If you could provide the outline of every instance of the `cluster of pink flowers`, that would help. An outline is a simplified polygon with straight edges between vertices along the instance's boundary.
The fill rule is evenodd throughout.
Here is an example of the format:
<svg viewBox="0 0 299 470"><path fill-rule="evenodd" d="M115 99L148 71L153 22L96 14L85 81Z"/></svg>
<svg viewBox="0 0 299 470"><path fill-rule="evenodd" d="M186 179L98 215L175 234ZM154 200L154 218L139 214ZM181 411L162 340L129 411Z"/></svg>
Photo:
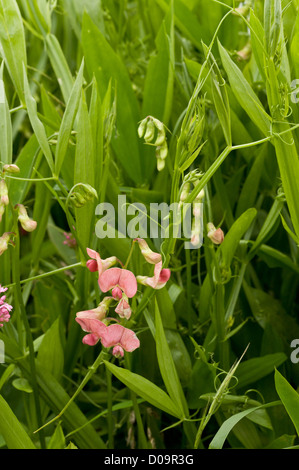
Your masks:
<svg viewBox="0 0 299 470"><path fill-rule="evenodd" d="M85 311L78 312L76 316L76 320L84 331L88 333L83 339L83 343L93 346L100 341L104 347L108 348L113 347L113 355L120 357L124 357L124 351L131 352L141 345L134 331L124 327L115 319L106 317L111 304L116 301L115 311L121 319L127 320L131 317L132 311L130 306L129 299L133 298L137 292L137 283L149 286L155 289L160 289L165 286L170 277L170 269L162 269L162 256L158 253L154 253L148 246L145 240L138 238L133 241L138 242L142 254L148 263L155 265L153 277L141 276L136 276L128 269L116 267L111 267L117 263L122 263L114 256L102 260L99 253L91 249L87 248L88 255L91 259L87 261L86 265L90 272L98 272L98 284L101 292L105 293L111 290L111 296L104 297L97 308ZM107 324L114 320L117 323Z"/></svg>
<svg viewBox="0 0 299 470"><path fill-rule="evenodd" d="M71 248L75 248L77 244L77 242L72 233L70 233L64 232L65 240L63 242L64 245L66 245Z"/></svg>
<svg viewBox="0 0 299 470"><path fill-rule="evenodd" d="M10 313L13 308L13 307L6 302L5 303L6 297L7 296L3 295L0 298L0 327L3 327L4 322L8 322L10 318ZM7 288L3 288L0 284L0 294L1 294L7 291Z"/></svg>

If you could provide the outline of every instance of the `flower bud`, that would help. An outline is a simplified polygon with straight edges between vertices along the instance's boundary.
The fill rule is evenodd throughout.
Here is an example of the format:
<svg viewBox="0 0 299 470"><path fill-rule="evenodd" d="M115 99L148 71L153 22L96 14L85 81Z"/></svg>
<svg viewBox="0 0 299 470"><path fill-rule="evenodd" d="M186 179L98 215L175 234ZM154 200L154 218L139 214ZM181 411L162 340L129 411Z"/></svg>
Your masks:
<svg viewBox="0 0 299 470"><path fill-rule="evenodd" d="M94 197L97 198L98 196L97 192L91 185L87 184L86 184L81 183L77 184L75 189L71 194L70 199L75 207L79 208L83 207L86 203L94 198Z"/></svg>
<svg viewBox="0 0 299 470"><path fill-rule="evenodd" d="M218 245L222 243L224 239L224 234L221 228L216 229L214 225L211 222L207 224L207 229L208 231L207 235L214 244Z"/></svg>
<svg viewBox="0 0 299 470"><path fill-rule="evenodd" d="M37 226L37 222L29 218L29 217L25 208L22 204L18 204L17 203L16 208L18 212L18 219L23 229L27 232L31 232L35 230Z"/></svg>
<svg viewBox="0 0 299 470"><path fill-rule="evenodd" d="M6 251L8 247L8 243L10 242L11 236L14 234L11 232L5 232L0 238L0 256Z"/></svg>
<svg viewBox="0 0 299 470"><path fill-rule="evenodd" d="M190 183L185 183L183 186L180 196L180 202L184 202L187 198L189 196L190 190Z"/></svg>
<svg viewBox="0 0 299 470"><path fill-rule="evenodd" d="M153 119L149 119L147 123L146 131L144 137L145 142L148 143L152 141L154 137L155 133L155 126L153 121L151 120Z"/></svg>
<svg viewBox="0 0 299 470"><path fill-rule="evenodd" d="M142 254L148 263L152 264L156 264L160 262L161 262L162 258L161 254L152 251L145 240L140 238L137 238L133 241L137 241L139 245Z"/></svg>
<svg viewBox="0 0 299 470"><path fill-rule="evenodd" d="M156 139L154 143L155 146L162 146L165 142L166 138L164 128L163 131L158 131L158 134Z"/></svg>
<svg viewBox="0 0 299 470"><path fill-rule="evenodd" d="M146 118L142 120L138 128L138 134L139 138L142 138L144 135L146 128L147 122L147 118Z"/></svg>
<svg viewBox="0 0 299 470"><path fill-rule="evenodd" d="M9 204L8 191L6 183L4 179L3 178L0 182L0 204L7 205Z"/></svg>
<svg viewBox="0 0 299 470"><path fill-rule="evenodd" d="M163 170L165 166L165 160L158 158L157 161L157 169L159 172Z"/></svg>
<svg viewBox="0 0 299 470"><path fill-rule="evenodd" d="M113 349L112 354L117 358L123 358L124 354L124 351L122 347L118 345L116 345Z"/></svg>
<svg viewBox="0 0 299 470"><path fill-rule="evenodd" d="M5 171L11 173L19 173L20 171L19 167L17 165L13 164L5 164L3 167L3 171Z"/></svg>
<svg viewBox="0 0 299 470"><path fill-rule="evenodd" d="M167 142L165 140L163 144L164 145L157 147L156 151L156 155L158 159L160 159L165 160L167 156L168 152Z"/></svg>

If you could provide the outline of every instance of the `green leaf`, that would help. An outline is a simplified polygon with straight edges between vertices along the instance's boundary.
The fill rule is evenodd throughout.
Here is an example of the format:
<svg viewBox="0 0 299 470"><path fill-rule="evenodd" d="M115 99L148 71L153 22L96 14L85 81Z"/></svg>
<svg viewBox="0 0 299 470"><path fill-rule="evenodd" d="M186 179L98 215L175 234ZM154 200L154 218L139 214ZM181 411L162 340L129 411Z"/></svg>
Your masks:
<svg viewBox="0 0 299 470"><path fill-rule="evenodd" d="M66 60L60 44L57 38L53 34L49 34L46 36L45 43L47 52L52 66L54 71L64 99L66 104L68 102L73 86L73 78Z"/></svg>
<svg viewBox="0 0 299 470"><path fill-rule="evenodd" d="M137 100L133 92L131 83L126 68L121 60L88 15L85 13L83 17L82 36L82 45L86 62L86 67L91 78L95 74L101 97L103 99L111 79L116 84L117 106L117 118L116 122L117 132L117 136L114 135L111 143L119 163L125 170L128 176L136 183L144 182L144 177L141 164L139 148L140 143L137 134L137 127L140 117ZM93 47L96 43L97 47Z"/></svg>
<svg viewBox="0 0 299 470"><path fill-rule="evenodd" d="M214 104L224 135L227 146L231 146L232 144L231 122L230 111L230 105L225 81L222 76L216 61L214 57L207 46L203 44L204 51L206 59L208 57L208 67L210 68L211 86L212 95Z"/></svg>
<svg viewBox="0 0 299 470"><path fill-rule="evenodd" d="M36 448L32 441L15 415L8 404L0 394L0 412L1 416L0 425L0 434L2 434L9 449L34 449Z"/></svg>
<svg viewBox="0 0 299 470"><path fill-rule="evenodd" d="M268 406L276 406L279 402L274 402L268 404L250 408L234 415L227 419L221 426L209 445L209 449L222 449L222 448L227 437L230 432L243 418L260 409L264 408Z"/></svg>
<svg viewBox="0 0 299 470"><path fill-rule="evenodd" d="M23 79L23 65L27 66L26 44L22 18L16 0L0 0L0 38L5 60L10 76L18 94L20 101L24 104Z"/></svg>
<svg viewBox="0 0 299 470"><path fill-rule="evenodd" d="M238 380L237 388L245 387L253 383L270 374L274 371L275 367L279 367L281 364L287 360L287 356L283 353L277 353L269 354L259 357L253 358L241 363L236 373Z"/></svg>
<svg viewBox="0 0 299 470"><path fill-rule="evenodd" d="M163 22L156 38L156 45L157 53L150 58L147 70L143 95L142 116L152 115L161 121L167 126L170 117L172 102L174 75L174 29L173 2L171 2L168 12Z"/></svg>
<svg viewBox="0 0 299 470"><path fill-rule="evenodd" d="M1 144L0 151L1 160L4 164L8 164L12 163L12 127L8 104L5 91L5 87L3 79L4 60L1 65L0 74L0 140Z"/></svg>
<svg viewBox="0 0 299 470"><path fill-rule="evenodd" d="M37 360L41 368L49 372L59 381L62 376L64 363L64 351L61 342L60 317L58 317L44 335L44 336L38 351Z"/></svg>
<svg viewBox="0 0 299 470"><path fill-rule="evenodd" d="M190 41L199 49L201 49L202 31L201 25L198 21L196 16L188 7L183 1L179 0L175 0L175 24ZM163 11L167 12L169 7L169 3L164 0L156 0L156 3L160 6Z"/></svg>
<svg viewBox="0 0 299 470"><path fill-rule="evenodd" d="M65 439L62 428L61 424L59 423L56 428L47 446L47 449L64 449L65 447Z"/></svg>
<svg viewBox="0 0 299 470"><path fill-rule="evenodd" d="M264 30L262 25L252 9L250 11L250 24L251 34L252 48L255 59L260 73L264 81L266 80L265 70L264 63Z"/></svg>
<svg viewBox="0 0 299 470"><path fill-rule="evenodd" d="M75 82L72 88L63 117L59 131L56 148L55 155L55 174L58 176L60 172L67 150L68 145L79 104L80 100L83 81L84 59L83 59Z"/></svg>
<svg viewBox="0 0 299 470"><path fill-rule="evenodd" d="M228 53L218 41L220 55L223 66L227 74L231 88L236 98L242 107L247 113L250 118L267 138L270 134L271 128L271 117L266 112L260 100L254 92L238 66L233 62Z"/></svg>
<svg viewBox="0 0 299 470"><path fill-rule="evenodd" d="M137 374L130 371L114 365L106 361L103 361L108 369L122 382L129 388L134 391L137 395L141 396L146 401L159 409L164 411L169 414L178 418L181 418L181 414L178 411L177 406L167 394L163 390L147 379Z"/></svg>
<svg viewBox="0 0 299 470"><path fill-rule="evenodd" d="M295 427L297 433L299 436L299 395L289 383L283 375L277 370L275 370L275 384L276 390L283 404Z"/></svg>
<svg viewBox="0 0 299 470"><path fill-rule="evenodd" d="M156 300L155 305L155 314L156 334L155 338L156 342L157 357L161 374L167 390L173 402L177 405L179 412L182 416L188 416L188 408L182 388L172 356L168 345L163 326L158 305Z"/></svg>
<svg viewBox="0 0 299 470"><path fill-rule="evenodd" d="M15 162L20 168L20 173L18 173L18 177L27 179L31 177L33 167L36 163L36 159L39 148L39 146L35 135L32 135L30 138L22 148ZM9 179L8 183L10 199L13 205L19 203L23 203L27 191L30 184L28 181Z"/></svg>
<svg viewBox="0 0 299 470"><path fill-rule="evenodd" d="M228 232L225 236L224 240L219 249L219 256L222 258L224 266L227 268L229 267L232 261L234 255L242 237L247 230L248 230L257 214L257 210L254 208L250 208L239 217L234 223Z"/></svg>
<svg viewBox="0 0 299 470"><path fill-rule="evenodd" d="M37 105L35 100L31 94L30 90L25 66L23 66L24 90L25 96L25 100L27 108L28 115L34 132L41 148L47 160L49 166L53 174L54 172L54 165L53 158L49 143L47 137L45 129L37 114Z"/></svg>
<svg viewBox="0 0 299 470"><path fill-rule="evenodd" d="M12 383L13 387L17 389L26 393L32 393L33 391L33 390L27 379L23 378L16 378L18 379L14 379Z"/></svg>
<svg viewBox="0 0 299 470"><path fill-rule="evenodd" d="M90 119L84 94L82 91L78 114L77 140L75 160L74 183L84 183L94 187L94 177L95 173L93 143ZM83 208L75 208L76 220L76 233L82 245L85 247L89 246L91 234L90 228L93 224L94 210L94 200L92 200L87 202Z"/></svg>

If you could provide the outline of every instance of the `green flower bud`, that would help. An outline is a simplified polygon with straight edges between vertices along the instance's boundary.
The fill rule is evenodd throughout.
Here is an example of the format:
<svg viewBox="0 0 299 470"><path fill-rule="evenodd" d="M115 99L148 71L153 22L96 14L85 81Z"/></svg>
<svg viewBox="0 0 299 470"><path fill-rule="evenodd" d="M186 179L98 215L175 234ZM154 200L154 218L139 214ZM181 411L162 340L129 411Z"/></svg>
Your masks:
<svg viewBox="0 0 299 470"><path fill-rule="evenodd" d="M147 122L147 118L146 118L142 120L138 128L138 135L141 139L143 137L146 129Z"/></svg>
<svg viewBox="0 0 299 470"><path fill-rule="evenodd" d="M91 185L87 184L79 183L73 189L70 196L70 199L75 207L79 208L83 207L86 203L94 198L98 198L97 192Z"/></svg>
<svg viewBox="0 0 299 470"><path fill-rule="evenodd" d="M3 167L3 171L5 171L11 173L19 173L20 171L19 167L17 165L13 164L5 164Z"/></svg>
<svg viewBox="0 0 299 470"><path fill-rule="evenodd" d="M147 143L152 141L154 137L155 133L155 126L152 120L153 119L149 119L147 124L146 131L144 137L145 142Z"/></svg>

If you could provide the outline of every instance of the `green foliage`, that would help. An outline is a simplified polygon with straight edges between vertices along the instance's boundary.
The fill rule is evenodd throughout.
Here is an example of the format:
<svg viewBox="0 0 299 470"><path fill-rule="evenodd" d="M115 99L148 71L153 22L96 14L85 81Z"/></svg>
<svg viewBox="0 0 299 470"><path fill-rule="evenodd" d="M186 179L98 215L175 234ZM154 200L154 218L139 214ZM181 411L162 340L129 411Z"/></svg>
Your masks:
<svg viewBox="0 0 299 470"><path fill-rule="evenodd" d="M0 285L7 288L4 301L12 305L11 318L0 327L0 359L4 347L5 360L0 362L0 447L12 449L99 449L144 448L148 449L299 448L299 365L291 360L292 341L298 337L299 237L299 112L293 80L299 79L298 43L299 25L298 0L241 2L199 0L30 0L0 0L0 183L0 238ZM115 226L115 238L97 238L96 224L102 215L100 203L108 202L114 207L116 221L124 216L126 206L137 202L148 211L145 218L148 229L150 203L180 203L203 204L202 247L185 250L186 235L146 238L152 252L160 253L164 269L172 271L169 281L160 290L138 283L136 295L128 300L133 313L128 319L118 317L111 305L107 313L111 325L116 321L135 332L141 347L116 357L99 342L92 347L82 343L83 331L75 320L77 312L94 310L109 292L100 291L96 273L87 269L87 247L98 252L102 260L116 256L118 266L151 279L156 268L145 260L136 243ZM25 232L18 219L17 203L25 206L29 218L37 222L36 230ZM207 223L223 230L224 239L214 240ZM144 122L153 124L151 136L137 131ZM165 167L156 167L163 144ZM132 214L127 214L125 224L137 222ZM163 220L176 227L173 214ZM119 196L126 196L126 204L118 204Z"/></svg>

